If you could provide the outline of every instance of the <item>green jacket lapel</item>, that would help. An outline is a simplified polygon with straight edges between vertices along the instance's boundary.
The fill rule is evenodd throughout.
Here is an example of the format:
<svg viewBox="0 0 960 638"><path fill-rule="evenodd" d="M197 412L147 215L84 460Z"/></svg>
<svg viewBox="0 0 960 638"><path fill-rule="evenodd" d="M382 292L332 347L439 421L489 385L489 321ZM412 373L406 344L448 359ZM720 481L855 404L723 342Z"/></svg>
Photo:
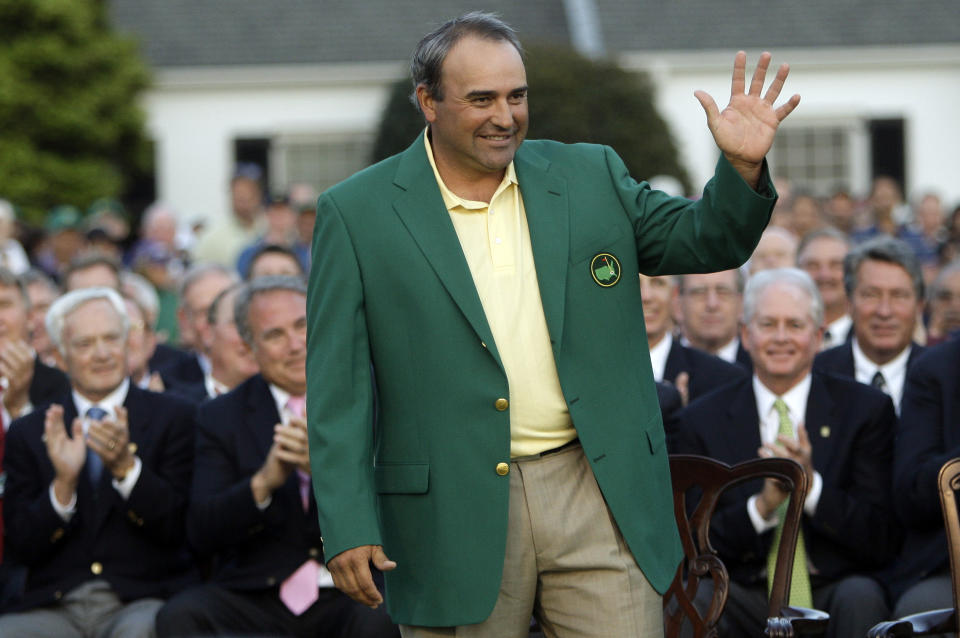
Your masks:
<svg viewBox="0 0 960 638"><path fill-rule="evenodd" d="M515 167L526 214L543 309L555 355L558 351L562 336L569 253L569 205L566 179L549 174L550 161L522 146L515 157Z"/></svg>
<svg viewBox="0 0 960 638"><path fill-rule="evenodd" d="M471 274L454 227L445 206L433 172L427 159L422 133L409 149L403 153L394 181L396 185L404 191L393 203L393 207L448 292L474 330L502 368L498 352Z"/></svg>

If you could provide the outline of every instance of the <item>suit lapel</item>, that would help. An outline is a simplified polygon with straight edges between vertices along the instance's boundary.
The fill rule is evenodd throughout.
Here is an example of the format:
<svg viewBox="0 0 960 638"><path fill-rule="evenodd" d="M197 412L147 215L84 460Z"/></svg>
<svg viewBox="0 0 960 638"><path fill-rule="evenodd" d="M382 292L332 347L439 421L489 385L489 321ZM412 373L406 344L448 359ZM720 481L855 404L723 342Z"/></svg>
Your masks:
<svg viewBox="0 0 960 638"><path fill-rule="evenodd" d="M250 392L246 398L247 408L247 417L244 421L244 425L248 430L250 438L254 445L254 453L258 463L262 463L268 454L273 443L274 425L280 422L280 416L277 411L274 398L265 380L258 375L250 384Z"/></svg>
<svg viewBox="0 0 960 638"><path fill-rule="evenodd" d="M447 211L426 155L422 133L401 158L394 183L404 191L394 202L394 209L449 294L479 337L502 367L492 334L455 229Z"/></svg>
<svg viewBox="0 0 960 638"><path fill-rule="evenodd" d="M757 458L757 451L761 445L759 417L757 410L756 400L752 387L752 380L748 378L740 382L735 389L735 394L728 410L728 432L718 432L717 437L720 447L727 449L727 457L720 459L729 464L733 464Z"/></svg>
<svg viewBox="0 0 960 638"><path fill-rule="evenodd" d="M810 441L814 466L822 472L821 468L831 467L830 458L835 447L830 441L839 424L840 415L835 411L835 405L825 378L817 374L813 374L808 398L804 424Z"/></svg>
<svg viewBox="0 0 960 638"><path fill-rule="evenodd" d="M556 355L562 337L569 252L569 206L566 180L548 174L549 162L532 152L524 152L522 145L515 158L515 166L527 220L543 310Z"/></svg>

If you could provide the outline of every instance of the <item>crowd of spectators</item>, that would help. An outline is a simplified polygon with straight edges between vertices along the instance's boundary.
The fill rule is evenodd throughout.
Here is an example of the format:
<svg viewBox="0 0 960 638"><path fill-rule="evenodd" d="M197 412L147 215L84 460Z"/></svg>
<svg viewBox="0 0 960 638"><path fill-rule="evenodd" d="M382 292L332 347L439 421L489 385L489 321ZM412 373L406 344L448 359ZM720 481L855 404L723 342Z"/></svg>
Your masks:
<svg viewBox="0 0 960 638"><path fill-rule="evenodd" d="M279 196L264 197L257 172L242 166L231 182L231 213L207 228L187 225L173 208L159 201L140 213L137 224L117 201L101 199L84 212L70 205L51 209L40 229L19 223L14 205L0 199L0 444L4 533L0 547L0 635L186 636L224 634L399 636L384 611L360 607L335 590L325 568L309 471L304 413L306 294L316 193L302 184ZM893 179L880 177L863 202L842 191L825 200L781 182L781 199L755 253L743 268L717 273L640 279L650 352L671 451L707 454L731 463L771 454L792 456L809 470L812 488L805 504L804 539L811 598L800 600L851 620L830 635L862 635L874 622L951 602L946 548L936 497L936 469L960 444L957 378L960 370L960 206L948 215L936 194L924 193L909 207ZM717 545L733 579L725 632L753 631L766 594L766 562L777 526L777 488L764 483L727 496L716 521Z"/></svg>

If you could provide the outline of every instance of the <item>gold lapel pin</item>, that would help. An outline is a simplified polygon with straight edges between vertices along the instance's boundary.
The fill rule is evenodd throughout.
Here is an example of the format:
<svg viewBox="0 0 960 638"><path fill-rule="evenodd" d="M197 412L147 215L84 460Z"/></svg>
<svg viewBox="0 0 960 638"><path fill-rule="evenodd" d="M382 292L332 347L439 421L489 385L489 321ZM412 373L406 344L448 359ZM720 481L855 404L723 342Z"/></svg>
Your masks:
<svg viewBox="0 0 960 638"><path fill-rule="evenodd" d="M823 438L828 438L830 435L831 431L830 426L826 425L822 425L820 429L820 436Z"/></svg>

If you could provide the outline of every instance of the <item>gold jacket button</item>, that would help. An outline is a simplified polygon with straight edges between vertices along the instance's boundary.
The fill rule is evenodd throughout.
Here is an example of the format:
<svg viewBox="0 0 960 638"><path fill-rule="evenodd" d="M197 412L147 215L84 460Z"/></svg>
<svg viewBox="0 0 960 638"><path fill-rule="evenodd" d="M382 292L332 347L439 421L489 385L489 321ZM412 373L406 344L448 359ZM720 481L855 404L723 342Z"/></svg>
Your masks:
<svg viewBox="0 0 960 638"><path fill-rule="evenodd" d="M509 404L508 399L500 397L495 402L495 408L499 411L504 411L508 408Z"/></svg>
<svg viewBox="0 0 960 638"><path fill-rule="evenodd" d="M103 565L99 562L93 562L90 567L91 572L95 575L100 575L103 571Z"/></svg>
<svg viewBox="0 0 960 638"><path fill-rule="evenodd" d="M60 600L62 597L63 596L62 591L59 591L59 590L55 592L54 595L55 600Z"/></svg>
<svg viewBox="0 0 960 638"><path fill-rule="evenodd" d="M138 445L134 442L130 442L128 445L128 449L130 454L136 454L138 450Z"/></svg>
<svg viewBox="0 0 960 638"><path fill-rule="evenodd" d="M268 577L266 580L266 585L270 587L274 586L276 583L276 579L273 577Z"/></svg>
<svg viewBox="0 0 960 638"><path fill-rule="evenodd" d="M497 464L495 471L500 476L506 476L509 472L509 463L502 462Z"/></svg>
<svg viewBox="0 0 960 638"><path fill-rule="evenodd" d="M315 559L319 557L319 550L316 548L310 548L308 553L310 557Z"/></svg>

